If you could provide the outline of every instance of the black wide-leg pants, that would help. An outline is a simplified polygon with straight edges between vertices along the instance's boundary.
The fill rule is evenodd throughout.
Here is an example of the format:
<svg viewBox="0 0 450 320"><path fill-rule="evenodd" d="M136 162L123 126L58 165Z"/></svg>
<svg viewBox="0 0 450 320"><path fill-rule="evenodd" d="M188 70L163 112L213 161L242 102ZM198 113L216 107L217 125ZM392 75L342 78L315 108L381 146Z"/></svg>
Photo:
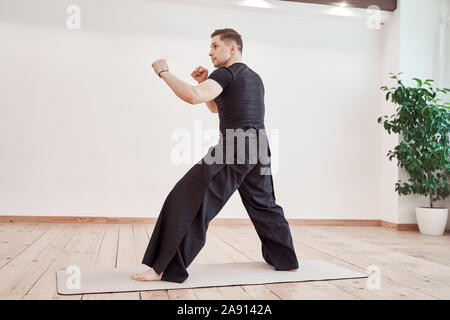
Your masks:
<svg viewBox="0 0 450 320"><path fill-rule="evenodd" d="M272 176L270 172L270 150L266 134L258 134L245 139L245 158L242 164L238 162L239 157L236 153L237 143L232 151L234 163L213 163L204 161L206 156L192 167L177 183L167 197L164 203L143 258L142 263L154 269L158 275L163 272L161 280L180 283L184 282L188 277L187 268L198 254L206 241L206 236L209 223L219 212L231 196L237 190L261 241L263 259L277 270L288 270L298 268L298 263L288 223L284 215L283 209L276 202ZM250 144L258 144L260 139L265 139L268 163L262 162L258 155L257 161L250 161ZM226 144L225 134L217 145L209 149L212 155ZM223 148L224 157L231 152Z"/></svg>

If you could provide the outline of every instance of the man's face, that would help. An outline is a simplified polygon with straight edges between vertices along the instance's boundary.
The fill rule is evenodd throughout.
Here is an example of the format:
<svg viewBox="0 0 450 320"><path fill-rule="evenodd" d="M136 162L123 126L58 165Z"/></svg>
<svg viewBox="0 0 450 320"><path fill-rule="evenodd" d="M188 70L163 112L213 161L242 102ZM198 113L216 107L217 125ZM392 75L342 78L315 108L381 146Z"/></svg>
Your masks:
<svg viewBox="0 0 450 320"><path fill-rule="evenodd" d="M210 50L209 55L211 57L213 65L217 68L225 65L235 52L236 50L236 46L232 40L228 44L220 39L220 35L215 35L211 40Z"/></svg>

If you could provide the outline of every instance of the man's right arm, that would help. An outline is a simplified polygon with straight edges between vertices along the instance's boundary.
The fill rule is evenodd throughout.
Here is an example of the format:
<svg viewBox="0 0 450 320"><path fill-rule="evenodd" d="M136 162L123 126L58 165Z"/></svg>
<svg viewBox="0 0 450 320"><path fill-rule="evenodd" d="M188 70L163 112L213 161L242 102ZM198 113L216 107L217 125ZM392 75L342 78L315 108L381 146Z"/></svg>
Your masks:
<svg viewBox="0 0 450 320"><path fill-rule="evenodd" d="M206 104L209 109L212 113L218 113L218 111L216 103L212 100L207 102L206 103Z"/></svg>
<svg viewBox="0 0 450 320"><path fill-rule="evenodd" d="M207 80L208 73L207 69L201 66L198 66L192 73L191 75L199 84ZM209 109L212 113L218 113L218 109L216 103L212 100L206 102L205 103Z"/></svg>

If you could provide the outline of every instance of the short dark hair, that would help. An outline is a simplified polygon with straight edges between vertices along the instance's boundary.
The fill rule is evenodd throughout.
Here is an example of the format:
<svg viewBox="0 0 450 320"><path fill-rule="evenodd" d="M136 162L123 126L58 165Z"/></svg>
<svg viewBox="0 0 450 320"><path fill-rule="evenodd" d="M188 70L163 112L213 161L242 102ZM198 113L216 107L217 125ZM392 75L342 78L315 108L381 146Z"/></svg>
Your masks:
<svg viewBox="0 0 450 320"><path fill-rule="evenodd" d="M229 28L225 28L223 29L217 29L211 34L211 38L212 38L217 35L220 35L220 38L222 41L231 40L235 41L237 43L237 47L241 54L242 54L243 45L241 35L233 29Z"/></svg>

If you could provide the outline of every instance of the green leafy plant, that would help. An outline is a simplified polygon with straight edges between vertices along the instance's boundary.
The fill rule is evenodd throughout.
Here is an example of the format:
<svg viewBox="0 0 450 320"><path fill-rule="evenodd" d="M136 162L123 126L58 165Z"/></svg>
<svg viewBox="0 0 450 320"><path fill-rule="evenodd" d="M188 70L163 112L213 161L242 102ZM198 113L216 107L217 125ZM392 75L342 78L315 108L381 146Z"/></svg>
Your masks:
<svg viewBox="0 0 450 320"><path fill-rule="evenodd" d="M390 135L392 132L402 134L403 140L395 147L395 151L390 151L386 154L391 162L393 157L397 158L398 164L410 174L409 183L402 183L399 179L394 188L400 195L419 194L429 197L430 208L433 208L433 201L444 200L450 193L450 148L449 143L450 121L450 103L436 98L438 92L445 94L450 92L448 88L441 89L432 87L433 80L429 79L423 81L417 78L413 78L417 83L417 87L406 87L398 77L401 73L395 74L391 73L391 79L397 80L398 86L392 87L383 86L379 89L386 91L386 100L390 100L399 106L391 117L386 116L378 118L378 123L382 123Z"/></svg>

